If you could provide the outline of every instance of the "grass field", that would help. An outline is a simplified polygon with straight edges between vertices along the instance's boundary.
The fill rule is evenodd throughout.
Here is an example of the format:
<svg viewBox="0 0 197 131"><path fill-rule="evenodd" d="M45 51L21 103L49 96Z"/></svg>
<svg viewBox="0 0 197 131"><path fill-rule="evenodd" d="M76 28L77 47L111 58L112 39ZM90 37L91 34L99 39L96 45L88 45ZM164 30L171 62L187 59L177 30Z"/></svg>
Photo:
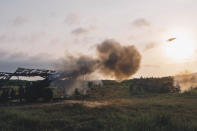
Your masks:
<svg viewBox="0 0 197 131"><path fill-rule="evenodd" d="M38 130L45 131L56 131L60 130L67 131L77 130L92 131L102 130L111 131L115 130L118 131L193 131L197 130L197 95L196 90L189 91L182 94L141 94L137 95L131 94L127 86L113 85L112 86L108 85L109 86L97 87L93 88L89 96L83 100L66 100L58 102L44 103L39 103L23 105L19 105L5 106L0 107L0 130L5 131L9 130L24 131L34 131Z"/></svg>

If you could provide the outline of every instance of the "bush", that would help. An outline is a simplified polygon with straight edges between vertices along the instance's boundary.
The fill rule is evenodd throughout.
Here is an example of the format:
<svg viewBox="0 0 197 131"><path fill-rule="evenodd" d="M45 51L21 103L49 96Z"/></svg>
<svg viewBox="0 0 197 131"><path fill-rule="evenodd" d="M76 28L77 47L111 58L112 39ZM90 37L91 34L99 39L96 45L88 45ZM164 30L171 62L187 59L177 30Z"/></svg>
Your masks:
<svg viewBox="0 0 197 131"><path fill-rule="evenodd" d="M145 78L135 79L131 80L130 85L130 91L133 93L137 93L135 94L142 93L173 93L181 91L179 87L175 87L174 85L173 78L169 77L165 77L163 78Z"/></svg>

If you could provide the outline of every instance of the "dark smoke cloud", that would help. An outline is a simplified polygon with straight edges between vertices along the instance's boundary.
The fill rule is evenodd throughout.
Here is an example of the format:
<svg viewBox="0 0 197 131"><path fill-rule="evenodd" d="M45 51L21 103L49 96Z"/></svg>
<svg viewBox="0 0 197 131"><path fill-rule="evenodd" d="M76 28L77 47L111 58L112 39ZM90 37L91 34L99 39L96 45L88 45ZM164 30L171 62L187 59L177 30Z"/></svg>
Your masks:
<svg viewBox="0 0 197 131"><path fill-rule="evenodd" d="M63 95L71 96L76 90L80 93L82 94L86 94L89 88L88 87L88 83L85 78L86 76L90 74L96 70L97 62L96 60L88 56L81 56L77 57L69 56L67 58L63 60L63 63L59 66L58 66L60 73L61 71L60 75L52 84L57 86L59 90L59 91L63 93Z"/></svg>
<svg viewBox="0 0 197 131"><path fill-rule="evenodd" d="M103 75L112 77L116 79L117 80L122 80L126 79L135 74L138 70L140 66L141 59L141 55L140 54L135 47L136 46L121 46L120 43L117 42L113 40L107 40L102 43L103 44L98 45L97 50L98 54L98 58L100 62L100 71Z"/></svg>
<svg viewBox="0 0 197 131"><path fill-rule="evenodd" d="M140 66L141 58L141 56L137 49L133 45L131 46L123 46L119 43L113 40L105 40L105 41L97 46L97 57L93 58L89 56L82 56L84 55L77 57L69 56L64 60L60 67L57 68L62 72L65 72L65 77L70 77L74 79L78 78L84 75L90 74L96 71L97 70L105 76L114 78L117 80L122 80L126 79L135 74L138 70Z"/></svg>
<svg viewBox="0 0 197 131"><path fill-rule="evenodd" d="M66 73L64 74L65 76L63 77L68 77L68 76L72 79L76 79L84 75L90 74L91 73L95 71L97 63L99 62L94 59L88 56L82 55L84 56L77 57L77 58L72 56L68 56L63 62L59 69L60 71Z"/></svg>
<svg viewBox="0 0 197 131"><path fill-rule="evenodd" d="M140 54L134 46L122 46L117 42L113 40L105 40L105 41L97 46L97 57L95 58L89 57L91 56L86 56L82 55L78 57L69 56L64 59L63 62L58 68L61 73L60 74L56 81L52 82L57 86L58 86L61 91L61 92L65 92L66 95L71 95L75 92L76 88L80 93L84 94L88 91L88 87L87 80L88 76L97 71L101 73L105 76L113 78L120 81L126 79L135 74L138 70L140 66L141 56Z"/></svg>

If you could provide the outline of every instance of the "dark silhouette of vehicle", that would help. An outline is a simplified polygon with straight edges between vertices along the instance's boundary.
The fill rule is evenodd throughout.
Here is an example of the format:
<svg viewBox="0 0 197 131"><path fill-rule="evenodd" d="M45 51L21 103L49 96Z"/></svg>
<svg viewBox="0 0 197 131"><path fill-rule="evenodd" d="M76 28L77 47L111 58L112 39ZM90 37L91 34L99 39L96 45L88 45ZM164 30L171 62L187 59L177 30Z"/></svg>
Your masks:
<svg viewBox="0 0 197 131"><path fill-rule="evenodd" d="M51 76L57 72L50 70L33 69L19 68L13 73L1 72L0 73L0 101L3 102L7 102L7 101L15 99L19 99L21 103L22 102L24 101L29 102L34 102L39 100L46 101L50 101L53 97L53 92L51 88L49 88L51 80L50 79ZM30 77L35 76L39 76L43 78L43 80L33 81L28 81L22 82L19 79L14 81L10 80L12 76L15 76L19 78L21 76ZM19 86L18 90L16 91L15 89L11 88L4 88L8 85L12 85Z"/></svg>

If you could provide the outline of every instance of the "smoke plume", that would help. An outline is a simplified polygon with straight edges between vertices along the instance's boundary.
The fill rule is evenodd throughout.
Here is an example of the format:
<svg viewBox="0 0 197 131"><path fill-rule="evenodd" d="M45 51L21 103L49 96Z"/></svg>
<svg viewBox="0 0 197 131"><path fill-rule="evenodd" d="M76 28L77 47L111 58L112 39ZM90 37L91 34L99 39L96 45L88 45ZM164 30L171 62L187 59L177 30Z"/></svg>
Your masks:
<svg viewBox="0 0 197 131"><path fill-rule="evenodd" d="M140 66L141 56L140 54L134 46L121 46L120 43L117 42L113 40L107 40L102 43L103 44L98 45L97 49L99 62L100 66L100 71L104 76L108 76L116 79L117 80L123 80L128 78L131 76L136 73Z"/></svg>
<svg viewBox="0 0 197 131"><path fill-rule="evenodd" d="M140 54L135 47L136 46L123 46L119 43L113 40L105 40L105 41L97 46L97 57L93 58L89 56L84 56L84 55L77 57L70 56L63 60L63 64L60 66L58 68L61 73L60 74L55 82L57 86L69 95L73 94L76 89L84 94L86 94L86 93L88 89L87 76L97 71L106 77L110 77L115 79L119 81L127 79L133 75L137 72L140 66L141 56Z"/></svg>
<svg viewBox="0 0 197 131"><path fill-rule="evenodd" d="M60 66L59 71L63 72L62 76L63 75L65 77L69 77L73 79L75 79L81 76L86 75L92 73L95 69L97 65L98 61L88 56L84 56L86 55L82 56L81 56L77 58L72 56L68 56L63 62L62 66Z"/></svg>
<svg viewBox="0 0 197 131"><path fill-rule="evenodd" d="M66 94L67 96L71 96L76 90L82 94L86 94L88 90L88 83L85 79L85 76L91 74L95 70L97 65L97 61L94 59L88 56L81 56L77 58L72 56L69 56L61 62L64 62L62 63L58 66L59 76L54 80L52 84L57 86L59 90L62 94Z"/></svg>
<svg viewBox="0 0 197 131"><path fill-rule="evenodd" d="M182 72L176 76L174 78L174 86L179 86L181 91L182 92L187 91L193 88L196 88L197 86L197 74L195 73L190 73L189 71L185 70L186 71Z"/></svg>

